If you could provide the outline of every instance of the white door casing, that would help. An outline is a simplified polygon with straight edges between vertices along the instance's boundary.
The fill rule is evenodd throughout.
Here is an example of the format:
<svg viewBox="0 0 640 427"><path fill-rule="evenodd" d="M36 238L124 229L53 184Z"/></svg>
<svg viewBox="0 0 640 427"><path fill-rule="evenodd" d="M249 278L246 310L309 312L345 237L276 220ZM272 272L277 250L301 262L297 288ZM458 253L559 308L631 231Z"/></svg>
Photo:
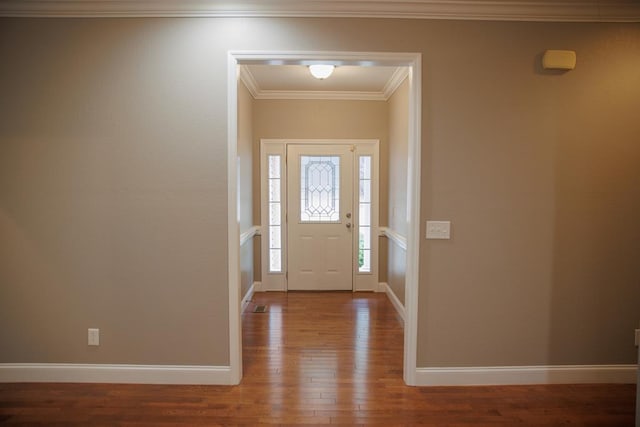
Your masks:
<svg viewBox="0 0 640 427"><path fill-rule="evenodd" d="M287 146L287 218L288 275L287 286L289 290L353 290L353 256L352 252L353 222L353 145L292 145Z"/></svg>
<svg viewBox="0 0 640 427"><path fill-rule="evenodd" d="M228 100L227 153L228 257L229 315L229 384L238 384L242 377L242 337L240 308L241 298L239 248L240 232L238 224L237 196L238 188L237 175L237 102L238 66L244 64L268 64L275 60L285 64L298 64L302 61L333 61L340 60L345 65L376 65L409 67L409 135L407 211L408 232L407 239L407 267L405 283L405 312L403 376L407 385L417 385L417 377L418 279L419 265L420 207L422 87L422 57L420 53L380 52L308 51L229 51L227 65L227 92Z"/></svg>

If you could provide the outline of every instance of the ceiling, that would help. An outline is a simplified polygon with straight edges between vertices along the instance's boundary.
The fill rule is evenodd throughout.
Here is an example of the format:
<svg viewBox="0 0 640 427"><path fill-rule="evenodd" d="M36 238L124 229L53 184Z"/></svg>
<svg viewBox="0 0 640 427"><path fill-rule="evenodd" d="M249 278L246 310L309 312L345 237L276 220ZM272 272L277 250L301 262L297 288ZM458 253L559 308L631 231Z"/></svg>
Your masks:
<svg viewBox="0 0 640 427"><path fill-rule="evenodd" d="M640 1L636 0L426 0L270 0L237 0L231 1L205 0L0 0L0 16L11 17L174 17L182 16L205 17L339 17L437 19L576 22L640 22Z"/></svg>
<svg viewBox="0 0 640 427"><path fill-rule="evenodd" d="M241 78L255 99L350 99L373 100L387 100L407 75L408 71L407 67L345 65L336 67L333 73L328 79L319 80L310 75L307 65L242 65L241 70Z"/></svg>

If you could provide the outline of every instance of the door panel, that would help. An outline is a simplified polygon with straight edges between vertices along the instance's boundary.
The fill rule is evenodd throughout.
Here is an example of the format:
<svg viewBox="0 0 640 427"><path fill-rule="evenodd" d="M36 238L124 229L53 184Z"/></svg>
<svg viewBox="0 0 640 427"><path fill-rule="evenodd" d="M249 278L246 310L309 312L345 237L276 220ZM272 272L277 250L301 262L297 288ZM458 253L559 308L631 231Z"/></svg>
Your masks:
<svg viewBox="0 0 640 427"><path fill-rule="evenodd" d="M349 145L289 145L287 149L288 237L288 290L351 290L353 274L352 265L352 224L353 154Z"/></svg>

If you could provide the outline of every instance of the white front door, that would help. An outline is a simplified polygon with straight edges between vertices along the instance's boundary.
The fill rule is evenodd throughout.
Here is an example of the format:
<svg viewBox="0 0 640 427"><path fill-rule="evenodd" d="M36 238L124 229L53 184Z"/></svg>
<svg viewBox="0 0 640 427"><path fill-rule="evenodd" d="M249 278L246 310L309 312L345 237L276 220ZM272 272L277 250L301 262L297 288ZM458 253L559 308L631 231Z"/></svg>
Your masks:
<svg viewBox="0 0 640 427"><path fill-rule="evenodd" d="M353 239L353 154L351 145L292 145L287 145L287 201L288 231L287 236L288 258L288 290L352 290L353 266Z"/></svg>

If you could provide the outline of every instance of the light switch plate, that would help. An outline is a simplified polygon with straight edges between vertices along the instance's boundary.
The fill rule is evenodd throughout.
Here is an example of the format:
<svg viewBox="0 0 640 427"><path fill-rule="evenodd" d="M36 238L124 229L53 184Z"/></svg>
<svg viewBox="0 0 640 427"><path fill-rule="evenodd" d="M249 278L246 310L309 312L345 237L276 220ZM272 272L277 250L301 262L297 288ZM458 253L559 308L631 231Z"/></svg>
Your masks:
<svg viewBox="0 0 640 427"><path fill-rule="evenodd" d="M450 221L426 221L426 239L450 239L450 235L451 225Z"/></svg>
<svg viewBox="0 0 640 427"><path fill-rule="evenodd" d="M91 346L99 346L99 329L93 328L89 328L88 331L88 345Z"/></svg>

